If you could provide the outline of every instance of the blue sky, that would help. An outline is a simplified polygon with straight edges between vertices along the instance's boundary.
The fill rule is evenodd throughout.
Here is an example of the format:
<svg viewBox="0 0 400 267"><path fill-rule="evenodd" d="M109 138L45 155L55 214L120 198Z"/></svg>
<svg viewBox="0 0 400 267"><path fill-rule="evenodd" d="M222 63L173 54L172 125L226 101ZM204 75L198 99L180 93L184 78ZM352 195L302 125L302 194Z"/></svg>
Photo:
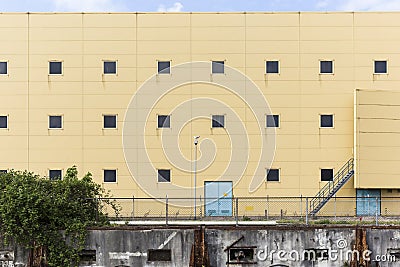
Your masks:
<svg viewBox="0 0 400 267"><path fill-rule="evenodd" d="M114 11L125 12L148 11L152 12L159 11L185 11L189 12L202 11L392 11L400 11L400 0L0 0L0 12L24 12L28 11L33 12L58 11L62 12L67 11Z"/></svg>

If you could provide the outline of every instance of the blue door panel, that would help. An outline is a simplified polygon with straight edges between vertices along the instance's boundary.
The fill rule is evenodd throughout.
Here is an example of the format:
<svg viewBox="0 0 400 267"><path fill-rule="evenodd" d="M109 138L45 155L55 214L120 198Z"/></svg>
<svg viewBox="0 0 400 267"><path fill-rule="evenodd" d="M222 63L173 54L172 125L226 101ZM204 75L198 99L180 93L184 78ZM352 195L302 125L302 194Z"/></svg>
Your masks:
<svg viewBox="0 0 400 267"><path fill-rule="evenodd" d="M381 212L381 191L378 189L357 189L357 197L356 212L357 216L375 216L377 212L379 216Z"/></svg>
<svg viewBox="0 0 400 267"><path fill-rule="evenodd" d="M232 216L232 182L205 182L205 216Z"/></svg>

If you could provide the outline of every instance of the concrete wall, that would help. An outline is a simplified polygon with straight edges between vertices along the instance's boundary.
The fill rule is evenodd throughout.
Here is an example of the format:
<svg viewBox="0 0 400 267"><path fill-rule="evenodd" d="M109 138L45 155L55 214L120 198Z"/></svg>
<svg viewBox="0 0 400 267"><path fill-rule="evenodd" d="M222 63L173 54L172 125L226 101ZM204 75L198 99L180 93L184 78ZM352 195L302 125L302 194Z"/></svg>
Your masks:
<svg viewBox="0 0 400 267"><path fill-rule="evenodd" d="M259 266L282 266L306 267L311 266L320 267L324 266L335 267L348 266L347 252L357 248L369 249L372 253L369 257L373 260L371 266L398 266L400 259L400 227L367 227L363 228L349 227L332 227L324 226L318 227L286 226L278 227L209 227L205 228L204 240L207 248L210 266L214 267L229 266L249 266L243 260L238 264L236 256L242 251L249 249L253 250L252 260ZM139 229L127 227L119 230L114 229L91 230L88 237L86 249L95 253L95 261L83 263L79 266L116 267L129 267L156 266L163 267L172 266L179 267L190 266L191 253L194 242L194 232L200 228L175 229L171 228L143 228ZM7 248L3 250L15 254L14 264L5 265L6 260L0 257L0 266L25 266L27 251ZM170 250L171 256L171 261L149 261L149 250ZM319 253L324 253L329 259L303 260L303 252L315 249L317 257L324 255ZM386 262L381 262L377 265L374 261L377 255L383 255L388 258ZM390 253L397 254L396 262L388 259ZM229 249L234 257L229 259L228 253ZM297 255L293 251L298 251L300 260L296 259ZM287 253L279 256L280 251ZM364 231L366 235L360 235ZM196 242L196 246L202 245Z"/></svg>

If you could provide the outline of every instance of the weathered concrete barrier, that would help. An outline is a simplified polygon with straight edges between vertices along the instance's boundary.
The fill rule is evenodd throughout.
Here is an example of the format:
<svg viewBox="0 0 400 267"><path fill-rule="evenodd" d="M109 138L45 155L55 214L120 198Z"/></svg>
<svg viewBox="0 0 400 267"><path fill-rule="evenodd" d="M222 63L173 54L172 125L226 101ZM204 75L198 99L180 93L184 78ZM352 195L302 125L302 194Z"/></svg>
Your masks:
<svg viewBox="0 0 400 267"><path fill-rule="evenodd" d="M86 249L82 252L80 266L114 267L169 266L211 266L215 267L226 266L295 266L304 267L313 266L317 267L326 266L332 267L353 266L400 266L400 227L394 227L304 226L249 226L233 227L229 226L163 227L136 227L123 226L116 228L103 228L89 230ZM16 247L9 247L0 252L0 266L26 266L27 258L26 250Z"/></svg>

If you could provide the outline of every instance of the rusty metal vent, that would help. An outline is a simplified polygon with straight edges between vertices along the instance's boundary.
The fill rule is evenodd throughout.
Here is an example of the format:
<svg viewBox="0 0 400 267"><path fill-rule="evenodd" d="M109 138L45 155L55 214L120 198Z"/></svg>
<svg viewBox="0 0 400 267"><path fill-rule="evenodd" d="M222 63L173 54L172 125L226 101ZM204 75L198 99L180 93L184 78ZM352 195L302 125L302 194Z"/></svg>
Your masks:
<svg viewBox="0 0 400 267"><path fill-rule="evenodd" d="M87 265L95 264L96 262L96 250L83 250L79 253L80 265L84 264Z"/></svg>
<svg viewBox="0 0 400 267"><path fill-rule="evenodd" d="M152 249L150 250L148 250L148 261L172 261L171 249Z"/></svg>
<svg viewBox="0 0 400 267"><path fill-rule="evenodd" d="M233 248L229 248L228 252L229 258L229 264L242 263L256 263L255 258L255 248L251 247L237 247Z"/></svg>

